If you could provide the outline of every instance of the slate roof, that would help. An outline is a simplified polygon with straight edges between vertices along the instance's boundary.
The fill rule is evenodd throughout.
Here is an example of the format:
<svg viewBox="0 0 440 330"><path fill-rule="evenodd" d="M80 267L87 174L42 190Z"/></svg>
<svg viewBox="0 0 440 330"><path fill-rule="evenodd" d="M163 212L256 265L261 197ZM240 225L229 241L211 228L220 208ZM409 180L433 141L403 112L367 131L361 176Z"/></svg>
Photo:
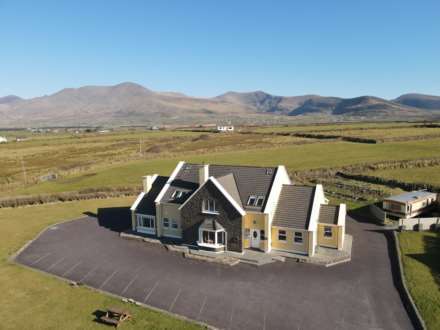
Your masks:
<svg viewBox="0 0 440 330"><path fill-rule="evenodd" d="M156 215L155 200L167 181L169 177L162 176L158 176L153 182L151 190L146 194L145 195L136 208L136 212L147 215Z"/></svg>
<svg viewBox="0 0 440 330"><path fill-rule="evenodd" d="M315 187L292 185L283 185L281 191L274 217L272 225L281 227L301 229L307 229L308 227L311 210L313 205L313 201L315 192Z"/></svg>
<svg viewBox="0 0 440 330"><path fill-rule="evenodd" d="M238 190L234 177L235 176L231 173L229 174L221 177L216 180L223 186L223 187L239 205L241 207L243 207Z"/></svg>
<svg viewBox="0 0 440 330"><path fill-rule="evenodd" d="M239 204L243 206L245 210L263 211L265 203L269 194L277 169L276 167L260 167L246 166L224 165L215 165L209 164L209 175L218 179L232 173L236 185L240 202ZM198 164L185 163L179 171L162 198L160 202L165 202L181 204L199 187L198 178L199 168L204 165ZM264 196L265 201L261 207L249 206L246 205L250 195ZM179 200L173 200L172 195L175 190L180 190L188 193ZM236 197L231 194L235 200ZM230 182L230 179L225 180Z"/></svg>
<svg viewBox="0 0 440 330"><path fill-rule="evenodd" d="M340 206L328 205L321 205L320 207L320 211L318 221L320 223L328 224L332 224L336 225L338 223L339 207Z"/></svg>

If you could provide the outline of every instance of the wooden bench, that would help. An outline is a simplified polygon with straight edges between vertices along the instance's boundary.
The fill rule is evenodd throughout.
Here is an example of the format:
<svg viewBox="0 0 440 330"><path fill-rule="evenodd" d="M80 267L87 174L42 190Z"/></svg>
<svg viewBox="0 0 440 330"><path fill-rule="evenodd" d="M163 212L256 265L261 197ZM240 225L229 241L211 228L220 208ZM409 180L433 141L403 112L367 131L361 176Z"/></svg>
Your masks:
<svg viewBox="0 0 440 330"><path fill-rule="evenodd" d="M131 315L129 311L118 308L112 307L113 308L108 308L106 313L105 316L100 317L100 321L104 323L118 327L122 322L131 318Z"/></svg>

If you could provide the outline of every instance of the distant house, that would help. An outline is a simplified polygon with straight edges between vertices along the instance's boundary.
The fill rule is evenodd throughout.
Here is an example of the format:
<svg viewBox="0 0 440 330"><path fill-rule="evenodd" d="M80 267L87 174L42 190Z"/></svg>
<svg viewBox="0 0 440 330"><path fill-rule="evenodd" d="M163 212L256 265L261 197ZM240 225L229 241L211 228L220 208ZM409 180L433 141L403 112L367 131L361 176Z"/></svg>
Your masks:
<svg viewBox="0 0 440 330"><path fill-rule="evenodd" d="M410 218L415 217L428 210L432 207L437 200L438 197L436 193L425 191L411 191L413 192L408 192L398 195L389 197L383 200L383 209L387 214L400 219L406 219Z"/></svg>
<svg viewBox="0 0 440 330"><path fill-rule="evenodd" d="M2 136L0 136L0 143L7 143L8 141L6 137Z"/></svg>
<svg viewBox="0 0 440 330"><path fill-rule="evenodd" d="M220 132L233 132L234 130L234 126L230 125L223 125L225 126L218 125L217 127L217 131Z"/></svg>
<svg viewBox="0 0 440 330"><path fill-rule="evenodd" d="M241 253L246 249L253 249L269 252L276 250L313 256L318 246L328 247L343 250L345 235L346 205L342 204L333 206L328 204L322 185L304 186L293 184L284 166L268 167L191 164L180 161L169 177L150 175L144 177L144 190L131 207L133 231L158 237L168 237L180 240L183 244L217 252L231 251Z"/></svg>

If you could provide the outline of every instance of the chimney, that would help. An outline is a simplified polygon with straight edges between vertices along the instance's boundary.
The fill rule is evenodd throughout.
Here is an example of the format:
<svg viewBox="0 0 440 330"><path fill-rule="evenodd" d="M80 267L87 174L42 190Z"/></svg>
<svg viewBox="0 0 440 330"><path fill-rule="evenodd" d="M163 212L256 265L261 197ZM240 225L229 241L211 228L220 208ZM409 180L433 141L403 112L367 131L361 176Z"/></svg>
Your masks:
<svg viewBox="0 0 440 330"><path fill-rule="evenodd" d="M153 175L148 175L143 177L143 189L144 193L148 193L151 190L153 183L157 176L157 174Z"/></svg>
<svg viewBox="0 0 440 330"><path fill-rule="evenodd" d="M207 181L209 177L209 165L207 164L203 165L199 168L199 185L201 185Z"/></svg>

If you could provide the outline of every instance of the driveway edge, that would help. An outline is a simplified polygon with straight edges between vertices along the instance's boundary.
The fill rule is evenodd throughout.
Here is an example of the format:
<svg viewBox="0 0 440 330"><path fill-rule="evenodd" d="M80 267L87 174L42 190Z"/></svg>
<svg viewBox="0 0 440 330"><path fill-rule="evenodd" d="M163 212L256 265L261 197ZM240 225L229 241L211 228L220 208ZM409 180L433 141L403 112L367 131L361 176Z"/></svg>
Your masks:
<svg viewBox="0 0 440 330"><path fill-rule="evenodd" d="M59 222L50 225L41 230L34 238L28 241L18 250L14 253L8 258L8 262L12 263L17 266L32 271L57 279L68 284L72 282L72 281L66 278L35 268L29 266L21 263L15 259L31 244L36 240L45 232L54 226L66 223L85 219L87 216L79 218L63 220ZM209 330L218 330L218 328L203 322L186 317L182 315L170 312L166 310L162 309L143 303L135 301L135 305L168 315L178 319L199 325ZM82 286L92 291L114 297L123 300L125 300L129 298L115 294L90 286L86 284L82 284Z"/></svg>
<svg viewBox="0 0 440 330"><path fill-rule="evenodd" d="M406 280L403 267L399 239L397 234L395 230L386 231L390 234L393 242L393 247L395 251L395 258L393 258L397 264L398 272L398 276L397 280L398 284L398 289L400 293L406 310L407 310L408 314L416 329L427 330L426 325L410 293L406 284Z"/></svg>

